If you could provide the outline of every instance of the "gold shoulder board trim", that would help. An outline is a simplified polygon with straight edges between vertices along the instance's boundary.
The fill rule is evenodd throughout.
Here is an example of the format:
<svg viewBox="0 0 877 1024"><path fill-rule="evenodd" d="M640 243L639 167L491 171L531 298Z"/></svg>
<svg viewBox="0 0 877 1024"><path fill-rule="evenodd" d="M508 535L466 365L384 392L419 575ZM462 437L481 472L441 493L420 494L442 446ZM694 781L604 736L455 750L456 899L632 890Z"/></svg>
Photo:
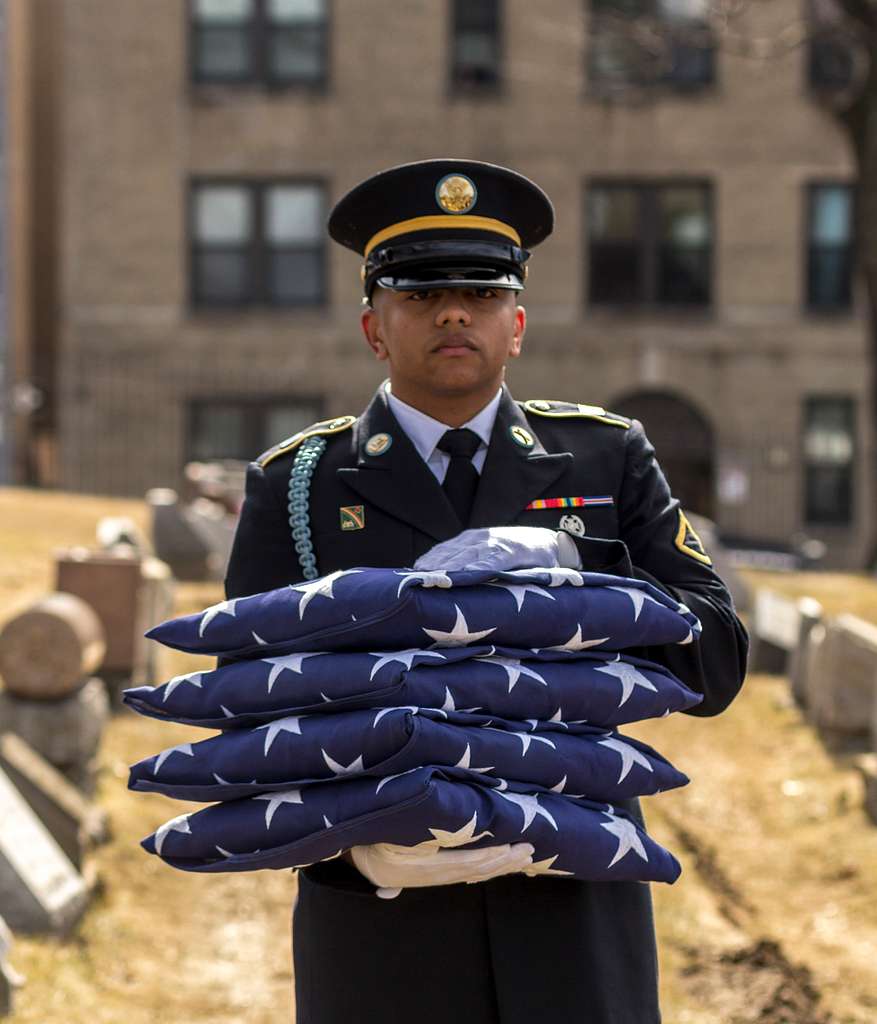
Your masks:
<svg viewBox="0 0 877 1024"><path fill-rule="evenodd" d="M260 466L264 468L277 458L294 450L305 440L310 437L335 434L350 428L356 422L356 416L347 415L316 423L303 430L280 443L261 456L257 461Z"/></svg>
<svg viewBox="0 0 877 1024"><path fill-rule="evenodd" d="M625 429L629 428L631 422L625 418L609 412L599 406L571 403L561 403L544 400L528 400L522 404L525 411L548 417L561 418L586 418L595 420Z"/></svg>
<svg viewBox="0 0 877 1024"><path fill-rule="evenodd" d="M702 542L694 529L689 522L681 508L678 510L679 516L679 527L674 541L676 548L683 553L708 566L712 566L712 560L707 554ZM699 549L689 545L688 541L697 545Z"/></svg>

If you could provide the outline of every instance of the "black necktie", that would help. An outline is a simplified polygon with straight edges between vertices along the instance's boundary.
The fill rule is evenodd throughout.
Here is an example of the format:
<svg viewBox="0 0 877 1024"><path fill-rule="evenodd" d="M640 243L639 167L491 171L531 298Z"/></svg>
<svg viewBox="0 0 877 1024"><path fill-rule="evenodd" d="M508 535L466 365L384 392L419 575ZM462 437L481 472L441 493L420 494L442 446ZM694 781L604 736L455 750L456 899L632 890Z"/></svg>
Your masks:
<svg viewBox="0 0 877 1024"><path fill-rule="evenodd" d="M472 457L482 442L476 433L465 428L447 430L438 443L436 447L450 455L450 462L442 486L464 527L468 525L479 476L472 462Z"/></svg>

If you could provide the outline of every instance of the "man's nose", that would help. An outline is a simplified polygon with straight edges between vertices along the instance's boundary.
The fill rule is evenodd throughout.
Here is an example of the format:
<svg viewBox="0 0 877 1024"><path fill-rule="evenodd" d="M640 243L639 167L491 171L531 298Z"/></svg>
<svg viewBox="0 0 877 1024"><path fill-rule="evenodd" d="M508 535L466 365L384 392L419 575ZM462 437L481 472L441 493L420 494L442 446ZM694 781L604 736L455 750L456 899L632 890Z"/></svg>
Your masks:
<svg viewBox="0 0 877 1024"><path fill-rule="evenodd" d="M467 325L471 323L471 317L461 295L455 294L453 290L448 290L445 300L441 303L437 313L436 322L439 326L462 325Z"/></svg>

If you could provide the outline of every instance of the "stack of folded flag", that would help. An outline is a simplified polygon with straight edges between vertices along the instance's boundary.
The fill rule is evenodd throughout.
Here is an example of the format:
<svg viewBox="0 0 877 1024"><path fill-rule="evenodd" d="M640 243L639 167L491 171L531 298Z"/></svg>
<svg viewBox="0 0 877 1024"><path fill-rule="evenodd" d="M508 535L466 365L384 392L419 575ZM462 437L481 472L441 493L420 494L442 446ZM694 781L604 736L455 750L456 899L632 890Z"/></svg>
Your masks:
<svg viewBox="0 0 877 1024"><path fill-rule="evenodd" d="M675 881L680 866L618 802L683 785L689 780L654 750L614 731L619 725L690 708L702 700L663 667L619 652L629 648L692 642L701 628L692 612L646 582L566 569L436 572L355 568L309 582L225 602L156 627L147 635L176 649L234 660L217 669L178 676L159 687L126 690L125 703L146 715L222 731L210 739L167 749L132 766L129 786L181 799L214 802L211 807L167 821L142 844L174 867L195 871L231 871L302 866L335 856L353 846L382 842L436 849L529 842L535 847L530 873L598 880Z"/></svg>

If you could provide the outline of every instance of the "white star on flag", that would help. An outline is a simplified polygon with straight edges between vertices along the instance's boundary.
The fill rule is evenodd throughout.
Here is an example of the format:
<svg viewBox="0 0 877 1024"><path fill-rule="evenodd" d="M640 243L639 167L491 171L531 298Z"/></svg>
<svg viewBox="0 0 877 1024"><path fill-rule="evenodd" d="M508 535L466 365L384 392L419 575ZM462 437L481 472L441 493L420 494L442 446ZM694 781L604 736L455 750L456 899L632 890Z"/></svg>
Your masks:
<svg viewBox="0 0 877 1024"><path fill-rule="evenodd" d="M398 711L406 711L416 715L420 709L416 706L393 706L380 709L376 715L372 726L374 729L383 717L391 712Z"/></svg>
<svg viewBox="0 0 877 1024"><path fill-rule="evenodd" d="M644 604L646 600L650 601L661 606L659 602L639 588L615 586L609 586L605 589L616 591L625 594L631 599L634 609L634 621L638 620Z"/></svg>
<svg viewBox="0 0 877 1024"><path fill-rule="evenodd" d="M524 584L520 585L498 582L490 582L489 586L505 589L512 595L516 603L517 609L520 613L526 596L529 593L554 601L555 597L547 592L541 587L531 584Z"/></svg>
<svg viewBox="0 0 877 1024"><path fill-rule="evenodd" d="M498 789L498 793L501 797L518 806L523 813L523 826L520 833L525 832L537 815L546 819L554 829L558 829L556 822L549 812L539 804L536 796L524 794L505 792Z"/></svg>
<svg viewBox="0 0 877 1024"><path fill-rule="evenodd" d="M383 786L394 780L411 773L420 770L417 766L416 768L409 769L403 772L381 778L376 787L375 793L378 794Z"/></svg>
<svg viewBox="0 0 877 1024"><path fill-rule="evenodd" d="M615 737L611 737L598 741L598 745L608 748L619 754L622 761L621 772L617 781L621 783L629 773L635 762L650 772L654 770L652 764L644 754L629 744Z"/></svg>
<svg viewBox="0 0 877 1024"><path fill-rule="evenodd" d="M267 686L269 695L277 678L285 669L298 674L302 674L301 664L305 659L316 656L321 652L313 652L311 653L293 654L272 658L259 659L263 662L272 666L269 674Z"/></svg>
<svg viewBox="0 0 877 1024"><path fill-rule="evenodd" d="M489 831L484 831L475 835L475 830L477 826L477 811L468 822L456 831L428 828L433 838L418 844L413 848L453 848L471 844L485 837L492 837L493 833Z"/></svg>
<svg viewBox="0 0 877 1024"><path fill-rule="evenodd" d="M427 588L437 587L445 589L453 587L452 579L445 572L439 571L430 571L426 572L410 572L406 573L400 572L396 574L404 577L400 583L397 593L399 597L407 585L416 581L420 581L422 587Z"/></svg>
<svg viewBox="0 0 877 1024"><path fill-rule="evenodd" d="M188 820L190 814L184 814L170 820L161 825L156 831L154 837L155 849L157 854L161 855L162 849L165 839L170 832L177 832L183 834L192 835L191 830Z"/></svg>
<svg viewBox="0 0 877 1024"><path fill-rule="evenodd" d="M324 760L332 772L337 776L359 774L364 772L363 756L360 755L352 761L349 765L345 766L336 761L329 756L325 750L321 748L321 752Z"/></svg>
<svg viewBox="0 0 877 1024"><path fill-rule="evenodd" d="M334 599L333 586L343 576L361 573L361 570L339 570L313 582L296 585L291 585L291 589L300 592L302 596L298 604L299 618L303 619L304 612L308 605L317 595L330 599Z"/></svg>
<svg viewBox="0 0 877 1024"><path fill-rule="evenodd" d="M620 660L620 654L613 662L598 667L594 670L615 677L622 683L622 695L618 707L622 706L630 697L636 685L656 693L657 689L651 681L634 666Z"/></svg>
<svg viewBox="0 0 877 1024"><path fill-rule="evenodd" d="M538 570L542 573L547 573L549 577L549 587L556 587L568 584L578 587L584 586L584 580L582 575L579 571L569 568L563 568L557 567Z"/></svg>
<svg viewBox="0 0 877 1024"><path fill-rule="evenodd" d="M553 863L557 860L557 855L540 861L533 861L529 867L523 869L523 873L528 876L545 875L552 875L571 876L573 872L552 868Z"/></svg>
<svg viewBox="0 0 877 1024"><path fill-rule="evenodd" d="M155 764L153 770L153 774L157 775L161 767L171 754L176 753L180 753L194 758L194 754L191 744L182 744L163 751L157 755Z"/></svg>
<svg viewBox="0 0 877 1024"><path fill-rule="evenodd" d="M479 773L483 773L490 772L494 766L492 766L477 768L471 766L471 761L470 744L467 743L464 753L458 763L453 767L467 769Z"/></svg>
<svg viewBox="0 0 877 1024"><path fill-rule="evenodd" d="M456 619L452 630L448 632L423 628L424 632L429 636L440 646L463 646L481 639L495 631L496 627L480 631L471 631L460 608L455 604Z"/></svg>
<svg viewBox="0 0 877 1024"><path fill-rule="evenodd" d="M631 821L616 817L612 805L607 805L607 809L604 813L610 818L609 822L600 823L602 827L614 835L618 840L618 847L614 856L607 866L611 868L632 849L640 858L648 862L648 855L634 825Z"/></svg>
<svg viewBox="0 0 877 1024"><path fill-rule="evenodd" d="M456 708L454 699L452 693L446 685L445 690L445 699L442 707L438 710L446 712L453 712L457 710Z"/></svg>
<svg viewBox="0 0 877 1024"><path fill-rule="evenodd" d="M268 801L268 805L265 818L266 824L266 829L270 829L271 823L277 809L284 803L291 804L303 804L300 789L289 790L255 796L253 799L258 800Z"/></svg>
<svg viewBox="0 0 877 1024"><path fill-rule="evenodd" d="M371 681L382 667L393 662L400 662L407 670L411 670L413 659L417 656L446 660L445 656L437 652L413 649L394 652L369 652L370 656L379 659L373 666L369 677Z"/></svg>
<svg viewBox="0 0 877 1024"><path fill-rule="evenodd" d="M546 648L546 650L569 651L578 651L593 647L608 641L611 637L606 637L588 640L583 640L581 625L578 625L576 631L570 639L563 644Z"/></svg>
<svg viewBox="0 0 877 1024"><path fill-rule="evenodd" d="M482 727L503 734L516 736L522 743L522 757L524 757L528 751L531 742L535 741L544 743L556 750L556 745L550 740L546 738L533 735L530 733L504 729L487 725Z"/></svg>
<svg viewBox="0 0 877 1024"><path fill-rule="evenodd" d="M488 663L504 669L508 678L508 692L511 693L519 679L523 675L536 680L543 685L548 686L547 681L535 671L523 665L520 660L497 655L491 655L483 657L479 657L474 660Z"/></svg>
<svg viewBox="0 0 877 1024"><path fill-rule="evenodd" d="M268 646L268 643L254 631L251 631L253 637L260 646Z"/></svg>
<svg viewBox="0 0 877 1024"><path fill-rule="evenodd" d="M236 606L238 599L231 599L216 604L208 608L203 612L199 628L199 638L203 636L207 627L214 618L221 614L228 615L232 617L236 617Z"/></svg>
<svg viewBox="0 0 877 1024"><path fill-rule="evenodd" d="M202 672L195 672L187 674L176 676L169 681L165 686L162 702L165 702L177 687L183 683L189 683L198 688L202 688L201 678L206 673Z"/></svg>
<svg viewBox="0 0 877 1024"><path fill-rule="evenodd" d="M301 729L299 723L302 716L288 716L257 727L254 731L263 730L267 730L265 739L264 750L264 755L266 758L277 735L282 732L287 732L293 734L301 735Z"/></svg>

